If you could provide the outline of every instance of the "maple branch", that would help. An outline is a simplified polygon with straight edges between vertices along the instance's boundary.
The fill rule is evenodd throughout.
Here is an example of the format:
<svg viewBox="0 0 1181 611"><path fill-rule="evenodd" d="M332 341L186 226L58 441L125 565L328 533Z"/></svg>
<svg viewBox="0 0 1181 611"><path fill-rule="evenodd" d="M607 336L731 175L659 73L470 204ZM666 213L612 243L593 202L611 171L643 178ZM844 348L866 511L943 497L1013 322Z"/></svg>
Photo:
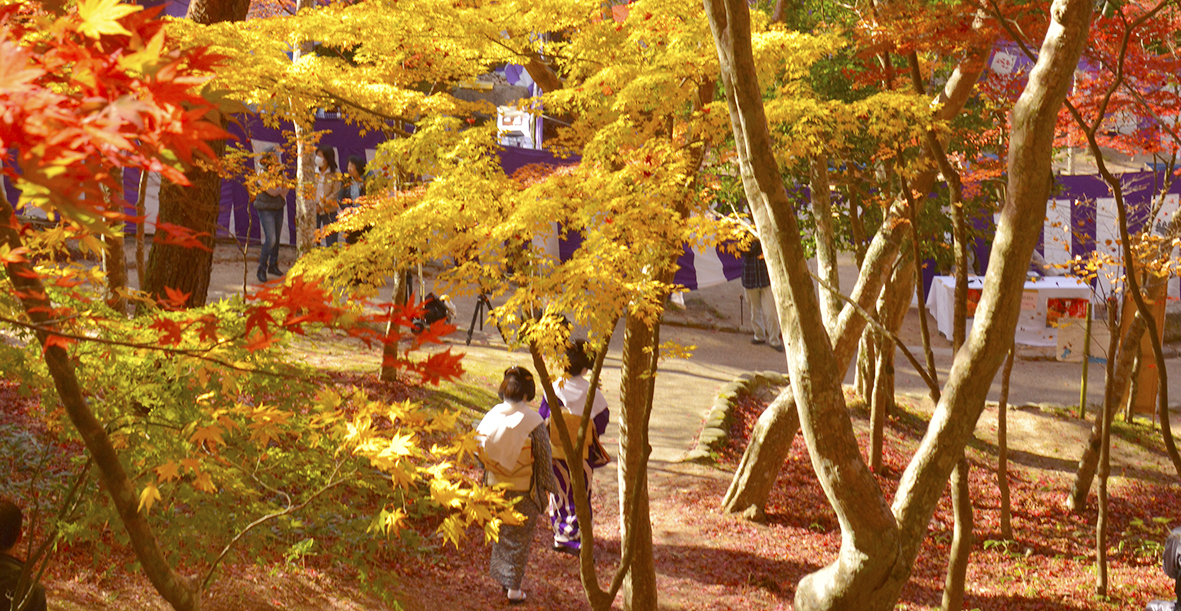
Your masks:
<svg viewBox="0 0 1181 611"><path fill-rule="evenodd" d="M897 335L890 331L888 327L876 319L874 315L868 311L851 298L832 286L813 272L809 271L810 275L817 281L820 286L850 306L870 325L890 339L895 346L900 349L931 391L934 397L938 397L940 392L937 381L932 379L917 359Z"/></svg>
<svg viewBox="0 0 1181 611"><path fill-rule="evenodd" d="M326 88L321 87L320 92L335 102L337 102L388 121L401 122L415 125L415 122L402 116L394 115L375 110L353 101L339 94L332 92ZM402 137L407 138L412 137L412 133L394 125L387 125L382 129L386 129Z"/></svg>
<svg viewBox="0 0 1181 611"><path fill-rule="evenodd" d="M1128 294L1134 302L1138 315L1143 319L1146 326L1158 374L1158 411L1160 415L1162 435L1167 452L1176 471L1181 476L1181 458L1172 435L1168 412L1168 378L1156 322L1142 293L1136 269L1136 261L1132 248L1122 184L1109 170L1097 140L1096 133L1106 112L1106 107L1111 96L1124 80L1124 64L1132 31L1161 9L1166 2L1162 1L1151 11L1125 27L1121 41L1115 72L1115 81L1108 90L1094 122L1088 125L1079 111L1067 98L1064 103L1073 118L1083 129L1090 150L1095 159L1097 169L1111 190L1115 200L1125 272L1124 279L1128 286Z"/></svg>
<svg viewBox="0 0 1181 611"><path fill-rule="evenodd" d="M246 373L258 374L287 379L298 379L302 377L278 372L273 372L245 367L224 361L215 357L208 356L202 354L219 346L213 346L200 350L170 348L151 343L135 343L90 336L67 333L53 327L25 322L0 316L0 322L6 323L31 330L38 333L43 333L67 339L129 348L150 350L180 356L185 356L217 364L229 369ZM231 341L227 339L218 345ZM243 337L231 338L234 339L243 339Z"/></svg>
<svg viewBox="0 0 1181 611"><path fill-rule="evenodd" d="M253 521L230 540L210 566L200 586L202 592L208 588L217 567L235 544L250 531L256 527L274 519L299 511L325 492L337 486L345 481L344 479L335 479L343 462L338 462L329 478L330 482L315 492L300 504L292 506L288 499L288 507L282 510L265 515Z"/></svg>

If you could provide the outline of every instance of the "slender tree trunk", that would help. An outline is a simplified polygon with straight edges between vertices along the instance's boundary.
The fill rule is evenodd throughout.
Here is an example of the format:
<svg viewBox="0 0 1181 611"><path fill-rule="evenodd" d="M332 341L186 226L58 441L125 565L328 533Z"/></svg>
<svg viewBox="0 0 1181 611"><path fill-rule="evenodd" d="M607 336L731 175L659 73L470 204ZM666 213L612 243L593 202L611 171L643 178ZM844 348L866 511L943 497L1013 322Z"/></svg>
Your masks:
<svg viewBox="0 0 1181 611"><path fill-rule="evenodd" d="M883 474L883 459L884 433L887 414L893 402L894 350L892 342L884 333L878 332L875 337L876 343L883 348L878 355L877 366L874 377L874 389L871 401L871 430L870 457L871 469L877 474ZM890 310L889 303L890 287L888 283L882 288L877 310L880 318L883 313L888 314Z"/></svg>
<svg viewBox="0 0 1181 611"><path fill-rule="evenodd" d="M315 147L306 141L309 131L309 127L298 121L293 124L296 141L296 202L295 211L297 256L301 256L311 251L318 244L315 238L316 226L316 204L312 188ZM300 0L301 4L306 0Z"/></svg>
<svg viewBox="0 0 1181 611"><path fill-rule="evenodd" d="M1114 412L1105 409L1101 415L1102 421L1102 433L1098 472L1098 514L1096 524L1096 593L1101 596L1107 596L1108 592L1107 557L1107 551L1108 491L1107 484L1110 471L1110 435Z"/></svg>
<svg viewBox="0 0 1181 611"><path fill-rule="evenodd" d="M874 328L868 327L863 330L856 359L854 390L858 396L868 405L872 405L875 383L874 379L877 366L877 341Z"/></svg>
<svg viewBox="0 0 1181 611"><path fill-rule="evenodd" d="M944 611L959 611L963 605L966 574L973 542L973 511L970 497L969 464L965 456L962 455L951 476L951 493L955 517L953 537L941 608Z"/></svg>
<svg viewBox="0 0 1181 611"><path fill-rule="evenodd" d="M810 186L813 215L816 227L815 244L818 276L822 282L820 289L820 299L825 327L831 336L835 334L835 325L843 306L840 293L840 284L838 270L836 239L832 223L832 211L828 165L829 160L826 154L821 153L812 157L809 161L810 167Z"/></svg>
<svg viewBox="0 0 1181 611"><path fill-rule="evenodd" d="M799 419L795 397L790 386L785 388L760 417L723 502L724 510L733 513L743 513L757 520L763 515L769 493L788 454L799 425ZM901 218L903 211L897 206L891 210L869 249L858 281L850 299L864 310L871 309L885 279L889 274L909 226ZM839 378L843 380L867 323L853 307L845 306L838 320L833 349L841 369Z"/></svg>
<svg viewBox="0 0 1181 611"><path fill-rule="evenodd" d="M1010 350L1003 369L1001 393L998 405L998 466L997 470L998 486L1000 494L1000 523L1002 540L1012 540L1010 488L1008 474L1007 421L1007 404L1009 392L1011 375L1015 356L1015 344Z"/></svg>
<svg viewBox="0 0 1181 611"><path fill-rule="evenodd" d="M64 409L83 440L97 467L102 485L114 504L140 565L155 588L177 611L199 611L201 599L192 584L174 571L159 548L146 515L138 512L138 496L103 425L90 410L82 393L70 354L60 344L49 342L58 327L49 314L55 310L48 299L42 282L29 262L5 262L5 270L31 323L40 327L36 334L43 350L42 354ZM0 188L0 217L7 220L0 224L0 242L12 249L22 246L15 213L3 192Z"/></svg>
<svg viewBox="0 0 1181 611"><path fill-rule="evenodd" d="M969 464L964 454L960 459L952 475L952 502L955 519L954 534L942 602L942 611L958 611L962 608L966 573L972 546L973 510L971 503L969 479ZM953 236L956 269L955 278L953 341L954 349L957 353L965 341L968 279L967 258L967 234L964 208L961 198L962 188L958 172L952 167L938 140L933 132L928 132L928 144L943 173L949 184L950 203L952 208ZM913 69L918 72L917 54L912 52L910 56Z"/></svg>
<svg viewBox="0 0 1181 611"><path fill-rule="evenodd" d="M308 141L308 136L312 126L306 121L294 121L294 135L296 139L296 207L295 215L297 256L301 256L311 251L316 245L315 235L316 227L316 204L312 188L314 167L315 146ZM293 62L298 62L300 57L311 52L313 47L311 41L299 41L293 53ZM296 0L296 11L316 6L314 0Z"/></svg>
<svg viewBox="0 0 1181 611"><path fill-rule="evenodd" d="M749 7L744 0L706 0L706 6L721 65L720 75L728 102L744 188L754 214L779 309L791 381L813 466L843 529L842 546L835 564L804 579L797 591L795 609L805 610L827 606L854 608L873 600L872 589L889 578L889 571L898 552L897 527L878 484L862 457L845 405L841 383L843 367L838 362L824 328L819 305L802 246L799 228L775 161L751 49ZM853 333L849 344L856 345L861 333ZM862 567L854 571L841 571L841 567Z"/></svg>
<svg viewBox="0 0 1181 611"><path fill-rule="evenodd" d="M1125 422L1131 422L1133 418L1134 409L1139 400L1139 394L1140 386L1139 381L1143 360L1141 352L1137 350L1133 358L1133 363L1129 377L1128 391L1121 396L1121 402L1123 406L1123 418Z"/></svg>
<svg viewBox="0 0 1181 611"><path fill-rule="evenodd" d="M138 188L138 194L135 209L137 220L136 225L135 244L136 248L135 253L138 286L143 287L145 280L146 272L145 261L146 205L145 201L149 176L149 172L141 170Z"/></svg>
<svg viewBox="0 0 1181 611"><path fill-rule="evenodd" d="M621 531L621 540L635 537L630 569L623 580L624 609L631 611L655 611L657 607L657 594L647 484L647 464L651 449L648 440L648 426L651 410L658 356L659 325L650 325L629 313L625 323L624 349L622 359L619 452L618 466ZM634 513L629 513L622 503L633 495L637 495Z"/></svg>
<svg viewBox="0 0 1181 611"><path fill-rule="evenodd" d="M723 500L723 508L729 513L743 513L745 518L762 522L765 516L765 505L782 465L787 458L793 441L799 429L799 417L791 387L787 385L760 415L751 434L749 443Z"/></svg>
<svg viewBox="0 0 1181 611"><path fill-rule="evenodd" d="M1101 448L1104 414L1113 413L1118 409L1119 399L1126 391L1130 382L1130 373L1141 343L1141 339L1146 329L1143 318L1135 312L1131 313L1134 317L1121 341L1119 334L1118 316L1113 317L1117 312L1116 301L1108 301L1108 320L1111 333L1109 341L1103 404L1096 417L1073 480L1071 491L1066 500L1066 507L1073 513L1079 513L1084 509L1098 465Z"/></svg>
<svg viewBox="0 0 1181 611"><path fill-rule="evenodd" d="M397 335L403 331L392 320L387 324L386 339L383 345L383 352L382 363L379 377L383 381L391 382L396 380L397 374L397 368L393 366L397 362L398 352L398 340ZM394 276L392 283L392 300L395 305L407 305L409 297L408 284L406 280L406 272L399 270Z"/></svg>
<svg viewBox="0 0 1181 611"><path fill-rule="evenodd" d="M103 236L104 248L102 259L103 268L106 273L106 304L121 314L127 314L127 302L124 296L128 286L128 281L124 240L126 222L120 221L113 226L111 235ZM122 213L125 202L122 192L122 169L118 168L113 173L121 191L107 193L108 199L112 207Z"/></svg>

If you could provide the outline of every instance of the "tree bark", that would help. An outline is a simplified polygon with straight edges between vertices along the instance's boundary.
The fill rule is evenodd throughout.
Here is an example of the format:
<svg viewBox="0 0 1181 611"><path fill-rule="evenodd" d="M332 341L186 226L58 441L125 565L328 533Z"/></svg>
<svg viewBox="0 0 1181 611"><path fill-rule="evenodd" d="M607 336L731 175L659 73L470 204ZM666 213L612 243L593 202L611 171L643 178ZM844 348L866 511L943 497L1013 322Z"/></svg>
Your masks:
<svg viewBox="0 0 1181 611"><path fill-rule="evenodd" d="M742 513L749 519L760 522L764 520L766 503L781 468L788 455L795 436L799 430L799 417L791 387L787 385L760 415L751 434L749 442L722 503L724 510L731 513Z"/></svg>
<svg viewBox="0 0 1181 611"><path fill-rule="evenodd" d="M379 376L382 381L391 382L397 379L397 368L394 366L398 357L398 336L402 331L391 319L387 324L383 349L382 362ZM407 304L409 299L408 285L405 271L400 270L395 273L391 284L393 304L403 306Z"/></svg>
<svg viewBox="0 0 1181 611"><path fill-rule="evenodd" d="M783 328L790 377L813 467L842 528L842 546L835 564L804 578L796 592L795 609L871 607L875 585L886 580L898 550L897 526L877 482L864 462L845 406L839 366L824 328L815 288L808 270L796 219L775 160L752 55L748 4L743 0L706 0L705 4L720 60L720 75L726 93L744 187L764 249ZM851 334L854 346L860 333Z"/></svg>
<svg viewBox="0 0 1181 611"><path fill-rule="evenodd" d="M308 140L309 125L302 121L294 121L293 128L296 144L296 197L295 214L297 255L301 256L311 251L317 244L315 239L316 225L316 204L312 187L313 179L315 147ZM313 47L311 41L299 41L293 51L293 62L298 62L301 56L310 53ZM296 11L316 6L314 0L296 0Z"/></svg>
<svg viewBox="0 0 1181 611"><path fill-rule="evenodd" d="M189 581L174 571L161 551L146 516L138 511L138 496L103 425L88 407L79 384L70 354L60 344L49 342L58 326L49 314L54 310L37 273L31 263L5 262L5 270L31 323L40 327L36 334L43 350L42 354L63 406L72 423L81 436L99 471L100 481L116 508L136 556L149 580L165 600L179 611L200 611L200 598L196 589ZM0 188L0 217L6 220L0 224L0 241L13 249L22 246L15 212Z"/></svg>
<svg viewBox="0 0 1181 611"><path fill-rule="evenodd" d="M903 476L892 508L887 508L881 491L861 457L844 404L834 356L822 332L822 320L804 260L797 225L775 163L751 51L748 4L740 0L706 0L705 4L718 52L746 196L754 209L782 319L792 383L813 466L842 528L842 547L835 562L802 580L795 594L795 609L891 609L908 578L940 494L980 415L988 387L1009 347L1019 314L1021 289L1050 191L1052 175L1050 166L1056 114L1063 102L1088 34L1092 4L1087 0L1056 0L1051 10L1052 21L1030 78L1012 113L1013 136L1008 158L1008 201L1003 209L973 333L955 359L949 380L923 442Z"/></svg>
<svg viewBox="0 0 1181 611"><path fill-rule="evenodd" d="M167 243L159 230L150 250L145 269L146 273L142 289L158 300L166 296L165 287L189 294L185 307L200 307L206 303L210 279L218 215L220 207L221 180L216 172L194 166L185 173L191 184L186 187L165 180L160 188L158 222L181 226L202 235L198 239L205 248L199 248ZM225 141L209 142L217 158L224 153Z"/></svg>
<svg viewBox="0 0 1181 611"><path fill-rule="evenodd" d="M816 227L815 244L818 276L822 282L820 289L820 299L825 327L830 335L835 335L835 325L843 306L841 298L838 268L836 238L832 223L832 209L827 155L823 153L814 156L809 160L810 172L810 189L813 215Z"/></svg>
<svg viewBox="0 0 1181 611"><path fill-rule="evenodd" d="M789 424L790 420L777 415L769 418L766 426L754 432L747 452L757 452L752 456L744 456L726 496L725 509L730 512L746 512L751 506L758 506L753 515L761 514L770 489L789 450L794 434L778 428ZM971 49L954 71L933 102L936 117L942 120L950 120L963 108L983 70L992 45L980 45ZM914 257L903 250L900 262L890 282L893 311L888 328L895 332L899 329L906 315L915 286ZM868 359L863 350L858 359L859 374L858 383L863 397L872 401L871 373L876 367L876 359ZM937 175L936 171L926 171L917 177L913 186L920 194L929 191ZM865 277L865 261L869 259L869 248L857 249L860 276ZM785 442L789 447L771 447L765 439L772 435ZM875 347L877 355L895 348L891 345ZM853 300L868 310L871 303L854 296ZM781 409L795 409L794 402L781 404ZM872 336L872 331L864 330L867 337ZM843 361L838 349L838 361ZM869 271L870 276L880 271ZM855 231L861 224L855 223ZM888 393L893 397L893 388ZM843 337L843 333L833 334Z"/></svg>
<svg viewBox="0 0 1181 611"><path fill-rule="evenodd" d="M894 349L892 341L879 331L875 337L876 343L883 348L878 355L871 403L871 439L869 456L872 470L879 475L883 473L883 459L884 433L887 413L892 409L894 381ZM877 310L879 315L890 312L889 299L891 292L888 284L882 288Z"/></svg>
<svg viewBox="0 0 1181 611"><path fill-rule="evenodd" d="M998 404L998 442L998 463L997 474L1000 497L1000 524L1002 540L1012 540L1010 489L1008 475L1007 422L1007 404L1012 370L1015 357L1015 344L1010 350L1003 369L1000 400Z"/></svg>
<svg viewBox="0 0 1181 611"><path fill-rule="evenodd" d="M195 166L185 171L191 186L185 187L164 180L160 190L158 222L178 225L199 234L206 234L198 239L208 250L167 243L158 239L152 244L141 285L142 289L157 299L166 297L165 288L171 288L189 294L186 307L199 307L205 304L208 294L221 193L221 179L217 172ZM249 0L193 0L189 5L186 18L203 25L244 20L249 9ZM210 141L216 159L221 158L225 148L225 141Z"/></svg>
<svg viewBox="0 0 1181 611"><path fill-rule="evenodd" d="M952 474L951 481L952 502L955 514L954 530L949 561L941 607L942 611L961 611L963 604L966 574L973 542L973 511L970 498L970 488L969 477L970 467L966 457L962 455Z"/></svg>
<svg viewBox="0 0 1181 611"><path fill-rule="evenodd" d="M113 225L111 234L103 237L104 249L102 259L103 268L106 273L106 304L123 315L127 315L127 303L124 296L128 286L128 280L124 242L126 223L120 220ZM108 201L112 208L122 213L125 202L121 189L122 183L123 169L119 168L112 172L121 190L117 193L112 191L107 193Z"/></svg>
<svg viewBox="0 0 1181 611"><path fill-rule="evenodd" d="M146 275L145 258L145 228L146 206L145 202L149 173L145 170L141 170L137 193L136 210L135 256L137 275L137 283L141 288L144 284Z"/></svg>
<svg viewBox="0 0 1181 611"><path fill-rule="evenodd" d="M1102 428L1098 473L1098 512L1096 524L1096 593L1101 596L1108 596L1107 556L1106 552L1107 544L1108 496L1107 484L1110 468L1110 435L1114 411L1105 409L1100 415L1102 423Z"/></svg>
<svg viewBox="0 0 1181 611"><path fill-rule="evenodd" d="M724 511L735 513L744 513L758 520L763 515L767 499L800 425L795 397L789 385L761 414L723 502ZM871 310L885 278L889 274L908 229L907 224L901 219L902 211L897 205L889 213L869 249L851 300L864 310ZM841 365L840 380L844 377L859 344L862 331L866 326L866 321L855 308L846 305L837 321L837 331L833 348L837 361Z"/></svg>
<svg viewBox="0 0 1181 611"><path fill-rule="evenodd" d="M657 607L657 595L647 483L647 464L651 449L648 439L648 427L651 411L658 357L659 324L650 326L630 313L625 320L624 346L622 358L619 451L618 465L621 541L634 536L631 565L623 581L623 608L629 611L655 611ZM636 494L634 511L630 514L623 501Z"/></svg>
<svg viewBox="0 0 1181 611"><path fill-rule="evenodd" d="M878 341L875 336L874 328L867 327L863 331L856 358L855 376L853 386L858 397L868 405L872 404L875 385L874 379L876 369Z"/></svg>

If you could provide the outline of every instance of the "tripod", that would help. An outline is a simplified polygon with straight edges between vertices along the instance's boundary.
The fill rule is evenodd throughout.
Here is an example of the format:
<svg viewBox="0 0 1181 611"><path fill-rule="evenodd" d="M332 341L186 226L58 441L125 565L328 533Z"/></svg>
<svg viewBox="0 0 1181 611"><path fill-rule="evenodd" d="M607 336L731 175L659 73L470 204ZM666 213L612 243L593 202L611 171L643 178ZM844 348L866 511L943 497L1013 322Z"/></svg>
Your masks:
<svg viewBox="0 0 1181 611"><path fill-rule="evenodd" d="M476 305L469 328L467 333L466 344L470 346L472 340L473 332L478 319L481 331L484 329L484 323L482 315L485 311L490 311L493 307L488 298L486 293L480 293L478 297Z"/></svg>

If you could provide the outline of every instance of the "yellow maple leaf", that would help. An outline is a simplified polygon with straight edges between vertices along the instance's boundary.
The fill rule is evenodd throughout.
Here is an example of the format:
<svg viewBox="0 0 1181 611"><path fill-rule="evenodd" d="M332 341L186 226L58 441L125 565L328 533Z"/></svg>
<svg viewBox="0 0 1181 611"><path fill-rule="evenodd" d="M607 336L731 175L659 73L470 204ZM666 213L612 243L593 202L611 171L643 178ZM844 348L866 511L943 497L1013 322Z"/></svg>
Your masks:
<svg viewBox="0 0 1181 611"><path fill-rule="evenodd" d="M155 502L163 499L154 483L149 483L140 494L138 511L142 511L146 513L150 513L150 509Z"/></svg>
<svg viewBox="0 0 1181 611"><path fill-rule="evenodd" d="M164 482L179 478L179 472L180 466L175 461L171 461L163 465L160 466L155 469L159 481Z"/></svg>
<svg viewBox="0 0 1181 611"><path fill-rule="evenodd" d="M203 492L212 493L217 491L217 487L212 481L210 475L206 472L198 472L192 486Z"/></svg>
<svg viewBox="0 0 1181 611"><path fill-rule="evenodd" d="M130 32L121 25L118 20L142 9L142 7L133 5L123 4L118 0L82 0L78 6L78 14L82 21L78 28L79 32L92 38L98 38L105 34L112 35L130 35Z"/></svg>
<svg viewBox="0 0 1181 611"><path fill-rule="evenodd" d="M203 442L207 442L211 451L216 444L226 445L221 435L224 429L215 424L204 427L199 428L190 436L190 441L199 444Z"/></svg>

